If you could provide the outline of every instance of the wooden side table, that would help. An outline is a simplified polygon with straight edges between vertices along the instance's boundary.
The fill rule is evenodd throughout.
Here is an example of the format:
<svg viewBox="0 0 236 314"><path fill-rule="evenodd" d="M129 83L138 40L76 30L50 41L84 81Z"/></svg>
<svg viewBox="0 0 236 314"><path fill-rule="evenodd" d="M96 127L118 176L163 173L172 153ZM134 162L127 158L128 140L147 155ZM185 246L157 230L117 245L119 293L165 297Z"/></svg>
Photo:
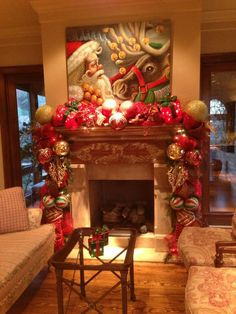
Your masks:
<svg viewBox="0 0 236 314"><path fill-rule="evenodd" d="M89 237L94 232L95 228L79 228L74 230L68 241L62 249L54 254L51 260L51 264L55 267L57 286L57 290L58 314L64 314L63 285L64 283L66 285L89 305L82 313L86 313L89 309L93 309L102 314L102 313L97 307L97 303L105 297L118 286L121 285L122 301L122 314L127 314L127 298L128 276L129 273L130 300L134 301L136 300L134 290L134 275L133 256L137 233L135 229L127 228L112 229L109 233L109 237L124 238L128 239L126 247L110 260L106 261L99 257L93 258L97 261L96 265L89 265L84 257L84 250L89 250L85 238ZM110 271L120 280L103 294L94 301L88 300L86 297L86 285L92 281L101 271ZM63 277L64 270L80 271L80 279L78 283L74 279L70 280ZM77 260L68 259L69 254L77 244L79 249ZM88 270L96 273L85 282L85 271L89 271ZM122 255L122 261L117 262L117 258Z"/></svg>

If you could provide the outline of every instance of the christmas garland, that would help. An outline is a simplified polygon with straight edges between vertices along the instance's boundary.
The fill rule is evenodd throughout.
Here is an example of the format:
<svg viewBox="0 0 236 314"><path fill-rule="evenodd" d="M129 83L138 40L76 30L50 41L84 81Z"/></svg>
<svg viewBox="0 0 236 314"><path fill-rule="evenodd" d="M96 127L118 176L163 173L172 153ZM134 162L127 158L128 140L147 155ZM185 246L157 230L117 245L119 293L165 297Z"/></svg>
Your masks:
<svg viewBox="0 0 236 314"><path fill-rule="evenodd" d="M150 104L139 102L125 101L118 105L114 99L110 99L98 101L98 96L89 99L94 101L86 101L86 89L90 86L84 86L80 99L71 99L62 105L58 105L54 114L50 106L46 105L41 106L36 112L35 118L40 125L33 130L34 151L38 161L48 174L45 184L41 191L41 205L44 210L44 220L55 224L57 237L55 245L56 250L64 245L64 235L70 233L72 229L72 222L69 210L69 196L67 191L68 181L70 173L69 154L70 146L56 130L55 127L63 127L73 130L82 127L109 126L118 131L129 125L147 126L169 124L181 124L182 128L175 136L172 143L168 144L167 155L171 163L167 175L172 191L170 198L170 207L173 211L175 218L174 231L166 237L168 242L171 255L177 255L177 241L180 233L185 226L200 224L201 218L201 163L203 155L202 143L207 134L206 121L208 114L207 106L199 100L191 101L183 107L177 97L168 94L161 98L158 103Z"/></svg>

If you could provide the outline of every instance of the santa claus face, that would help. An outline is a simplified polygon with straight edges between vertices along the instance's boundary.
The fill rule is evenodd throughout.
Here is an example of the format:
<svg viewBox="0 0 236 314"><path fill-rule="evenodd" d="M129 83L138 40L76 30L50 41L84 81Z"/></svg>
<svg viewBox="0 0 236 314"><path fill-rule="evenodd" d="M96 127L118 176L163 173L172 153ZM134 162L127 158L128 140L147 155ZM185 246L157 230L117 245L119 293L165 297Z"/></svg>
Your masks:
<svg viewBox="0 0 236 314"><path fill-rule="evenodd" d="M94 75L95 73L103 68L103 65L99 63L97 55L93 53L94 54L91 54L87 57L86 62L86 74L90 77Z"/></svg>

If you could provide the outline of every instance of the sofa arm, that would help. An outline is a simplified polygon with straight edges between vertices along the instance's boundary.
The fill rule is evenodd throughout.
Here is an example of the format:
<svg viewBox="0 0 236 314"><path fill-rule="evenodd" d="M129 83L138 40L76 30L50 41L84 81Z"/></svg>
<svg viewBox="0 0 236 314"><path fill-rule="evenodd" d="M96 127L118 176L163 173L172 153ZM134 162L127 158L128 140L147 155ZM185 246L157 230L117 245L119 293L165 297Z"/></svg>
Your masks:
<svg viewBox="0 0 236 314"><path fill-rule="evenodd" d="M41 223L42 215L42 209L40 208L27 208L28 212L29 226L30 229L34 229L39 227Z"/></svg>
<svg viewBox="0 0 236 314"><path fill-rule="evenodd" d="M234 254L236 257L236 241L218 241L215 243L216 253L214 263L216 268L217 267L222 267L224 264L224 259L223 261L224 255L225 254Z"/></svg>

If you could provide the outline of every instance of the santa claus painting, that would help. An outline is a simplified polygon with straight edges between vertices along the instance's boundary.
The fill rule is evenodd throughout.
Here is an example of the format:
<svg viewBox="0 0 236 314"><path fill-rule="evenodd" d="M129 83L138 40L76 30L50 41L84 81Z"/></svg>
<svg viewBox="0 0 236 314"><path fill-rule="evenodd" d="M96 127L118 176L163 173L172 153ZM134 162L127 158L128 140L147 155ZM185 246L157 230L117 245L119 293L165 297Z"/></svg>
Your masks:
<svg viewBox="0 0 236 314"><path fill-rule="evenodd" d="M107 26L99 26L94 28L88 28L86 31L82 28L67 29L67 61L68 83L69 96L81 100L81 96L89 101L99 98L98 104L113 98L119 103L126 100L143 101L146 103L152 103L158 98L169 91L170 81L170 28L168 23L162 23L137 22Z"/></svg>

